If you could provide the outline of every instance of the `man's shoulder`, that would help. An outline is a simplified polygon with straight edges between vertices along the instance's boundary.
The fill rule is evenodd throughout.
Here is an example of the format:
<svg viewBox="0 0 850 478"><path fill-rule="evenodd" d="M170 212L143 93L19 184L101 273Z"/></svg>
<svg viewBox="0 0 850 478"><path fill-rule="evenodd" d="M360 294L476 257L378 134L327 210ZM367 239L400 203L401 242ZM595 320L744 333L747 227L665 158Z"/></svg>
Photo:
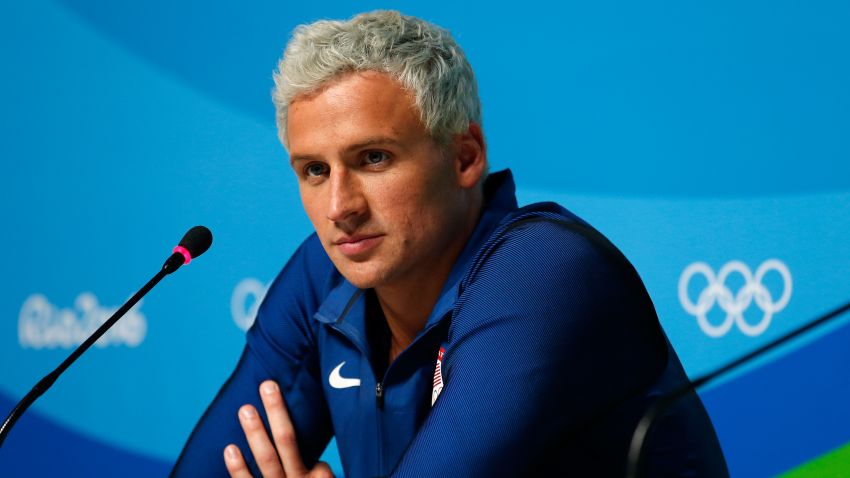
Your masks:
<svg viewBox="0 0 850 478"><path fill-rule="evenodd" d="M631 265L619 250L600 232L587 222L557 203L541 202L522 207L506 215L478 251L466 275L463 284L468 285L483 275L496 274L504 276L504 282L509 285L512 278L530 277L534 280L554 280L569 279L569 270L579 274L593 268L599 272L631 269Z"/></svg>
<svg viewBox="0 0 850 478"><path fill-rule="evenodd" d="M288 275L295 275L299 279L306 279L309 284L318 287L328 280L329 275L339 275L327 254L317 234L313 232L305 239L292 255L276 280L286 280Z"/></svg>
<svg viewBox="0 0 850 478"><path fill-rule="evenodd" d="M316 233L312 233L302 242L270 285L263 303L262 307L267 308L273 307L279 309L291 308L297 305L298 309L316 309L330 290L337 286L342 279L340 275L326 253Z"/></svg>

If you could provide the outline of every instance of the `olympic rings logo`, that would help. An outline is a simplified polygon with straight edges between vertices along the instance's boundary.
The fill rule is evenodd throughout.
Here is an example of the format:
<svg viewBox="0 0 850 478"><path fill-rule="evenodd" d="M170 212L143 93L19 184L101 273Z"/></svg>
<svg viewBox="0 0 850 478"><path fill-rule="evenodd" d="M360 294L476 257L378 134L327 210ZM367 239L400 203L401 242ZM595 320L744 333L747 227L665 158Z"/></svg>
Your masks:
<svg viewBox="0 0 850 478"><path fill-rule="evenodd" d="M260 280L249 277L240 281L235 288L231 296L231 314L234 321L241 330L246 331L253 325L260 306L268 290L268 286L263 284Z"/></svg>
<svg viewBox="0 0 850 478"><path fill-rule="evenodd" d="M686 267L679 279L678 292L681 304L688 313L695 316L700 327L708 336L715 338L725 336L735 323L743 333L749 336L758 336L768 328L774 315L786 307L791 297L792 289L792 279L788 267L778 259L769 259L760 265L754 275L747 265L737 260L725 264L716 275L709 265L703 262L695 262ZM778 300L774 301L772 294L761 282L769 271L777 271L783 280L783 290ZM689 284L695 275L703 275L709 284L698 295L696 303L692 302L688 292ZM725 318L720 324L716 325L709 322L707 315L716 303L725 313ZM761 319L752 325L744 317L744 312L754 303L763 313ZM735 293L726 286L726 280L733 273L739 274L744 280L744 285Z"/></svg>

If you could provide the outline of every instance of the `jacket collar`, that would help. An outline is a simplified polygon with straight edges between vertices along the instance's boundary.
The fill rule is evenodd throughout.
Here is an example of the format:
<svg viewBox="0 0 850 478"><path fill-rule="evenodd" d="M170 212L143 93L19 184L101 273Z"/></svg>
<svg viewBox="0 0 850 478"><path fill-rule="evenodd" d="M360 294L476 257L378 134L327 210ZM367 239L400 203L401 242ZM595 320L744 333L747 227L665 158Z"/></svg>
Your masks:
<svg viewBox="0 0 850 478"><path fill-rule="evenodd" d="M453 308L458 296L458 286L478 251L506 215L518 208L515 193L515 185L511 171L507 169L489 175L484 184L485 205L478 223L469 240L457 259L423 330L437 323ZM365 304L363 290L359 289L343 278L340 284L332 289L314 316L316 320L350 330L362 341L365 336Z"/></svg>

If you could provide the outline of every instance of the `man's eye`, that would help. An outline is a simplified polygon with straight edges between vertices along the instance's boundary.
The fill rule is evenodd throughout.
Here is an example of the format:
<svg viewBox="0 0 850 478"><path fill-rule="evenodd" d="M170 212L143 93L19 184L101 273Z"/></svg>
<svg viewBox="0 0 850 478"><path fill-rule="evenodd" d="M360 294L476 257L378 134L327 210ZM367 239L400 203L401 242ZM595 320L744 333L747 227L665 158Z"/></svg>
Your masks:
<svg viewBox="0 0 850 478"><path fill-rule="evenodd" d="M380 151L371 151L365 154L365 159L366 163L371 164L378 164L388 159L387 153Z"/></svg>
<svg viewBox="0 0 850 478"><path fill-rule="evenodd" d="M318 163L312 163L305 168L305 172L308 177L319 176L326 174L327 170L326 164Z"/></svg>

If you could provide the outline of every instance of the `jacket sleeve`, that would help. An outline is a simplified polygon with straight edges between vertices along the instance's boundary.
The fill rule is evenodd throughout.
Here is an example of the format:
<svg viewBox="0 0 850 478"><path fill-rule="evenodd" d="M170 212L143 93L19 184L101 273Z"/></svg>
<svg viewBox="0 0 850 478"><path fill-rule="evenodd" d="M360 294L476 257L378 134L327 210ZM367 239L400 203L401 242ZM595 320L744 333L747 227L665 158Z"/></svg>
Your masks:
<svg viewBox="0 0 850 478"><path fill-rule="evenodd" d="M231 442L239 446L255 476L260 476L237 417L238 408L244 404L253 404L267 422L258 391L259 383L272 378L279 383L295 428L301 454L306 464L315 463L332 436L332 427L319 376L319 367L316 335L319 331L312 317L321 302L323 292L333 279L335 271L314 234L302 244L272 284L258 312L257 318L247 335L247 342L236 368L199 421L186 444L171 474L175 477L229 477L223 459L223 448Z"/></svg>
<svg viewBox="0 0 850 478"><path fill-rule="evenodd" d="M582 235L549 222L532 222L512 230L478 262L470 280L465 280L450 326L442 366L444 386L431 411L392 476L501 476L535 476L534 470L548 469L555 445L573 437L619 401L652 383L666 363L664 340L653 309L634 270L608 242L604 247Z"/></svg>

